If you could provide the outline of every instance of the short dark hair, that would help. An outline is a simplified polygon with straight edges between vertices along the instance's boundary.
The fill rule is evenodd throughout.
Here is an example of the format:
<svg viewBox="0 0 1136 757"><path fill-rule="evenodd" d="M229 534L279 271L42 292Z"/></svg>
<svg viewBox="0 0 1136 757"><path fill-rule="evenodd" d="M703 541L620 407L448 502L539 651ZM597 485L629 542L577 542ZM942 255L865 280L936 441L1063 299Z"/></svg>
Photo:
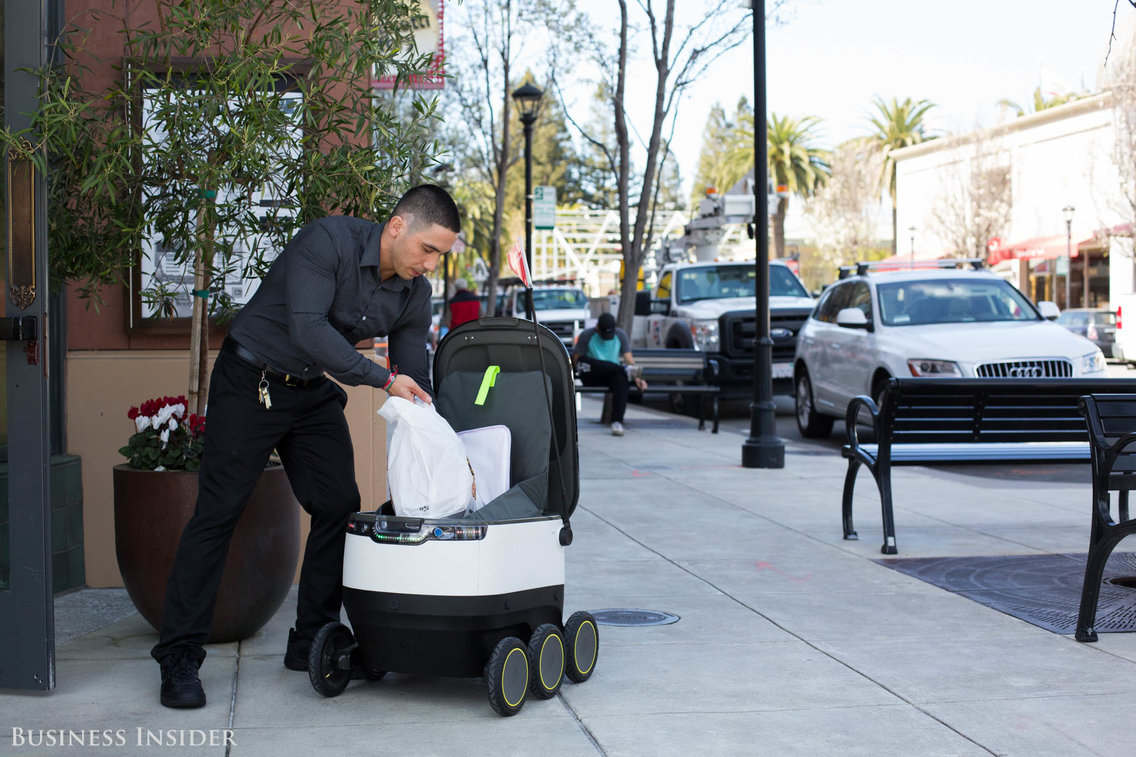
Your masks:
<svg viewBox="0 0 1136 757"><path fill-rule="evenodd" d="M402 196L391 213L392 217L401 216L412 226L419 224L436 224L456 233L461 232L461 222L457 205L447 191L438 186L425 184L413 187Z"/></svg>

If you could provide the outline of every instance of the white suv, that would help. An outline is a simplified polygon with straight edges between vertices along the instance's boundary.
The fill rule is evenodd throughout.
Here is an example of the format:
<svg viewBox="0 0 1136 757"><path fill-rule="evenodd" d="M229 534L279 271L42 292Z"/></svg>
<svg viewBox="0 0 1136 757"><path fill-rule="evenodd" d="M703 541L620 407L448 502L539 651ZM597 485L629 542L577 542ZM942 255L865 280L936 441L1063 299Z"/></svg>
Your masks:
<svg viewBox="0 0 1136 757"><path fill-rule="evenodd" d="M1104 377L1107 364L1097 346L1050 321L1059 314L1053 302L1034 304L1011 284L985 270L919 270L873 273L862 263L854 274L829 287L798 334L794 379L797 423L803 437L827 437L836 418L843 418L851 398L862 394L878 399L885 381L892 377L995 378Z"/></svg>

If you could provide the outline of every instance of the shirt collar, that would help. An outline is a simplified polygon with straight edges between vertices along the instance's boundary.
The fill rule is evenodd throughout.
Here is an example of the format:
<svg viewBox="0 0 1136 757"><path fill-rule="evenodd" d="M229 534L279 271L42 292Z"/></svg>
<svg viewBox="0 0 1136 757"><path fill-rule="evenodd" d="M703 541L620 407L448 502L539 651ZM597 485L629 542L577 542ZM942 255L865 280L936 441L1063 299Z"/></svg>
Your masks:
<svg viewBox="0 0 1136 757"><path fill-rule="evenodd" d="M380 264L381 244L382 233L386 223L375 225L375 229L368 238L360 258L360 266L378 268Z"/></svg>
<svg viewBox="0 0 1136 757"><path fill-rule="evenodd" d="M369 239L360 258L360 267L372 267L377 280L380 276L381 238L386 222L377 225L377 230ZM396 275L380 283L381 288L395 291L408 290L413 284L414 280L406 280Z"/></svg>

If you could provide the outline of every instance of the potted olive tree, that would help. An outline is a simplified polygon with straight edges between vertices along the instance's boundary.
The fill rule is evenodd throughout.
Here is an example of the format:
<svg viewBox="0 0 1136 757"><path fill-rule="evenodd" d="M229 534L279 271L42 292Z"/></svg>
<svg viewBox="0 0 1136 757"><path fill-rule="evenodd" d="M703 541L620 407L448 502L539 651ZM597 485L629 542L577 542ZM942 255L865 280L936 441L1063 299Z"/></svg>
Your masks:
<svg viewBox="0 0 1136 757"><path fill-rule="evenodd" d="M184 519L171 529L172 544L142 525L168 518L162 511L180 490L190 513L196 493L194 448L207 395L207 358L209 324L230 317L293 232L304 223L332 212L381 219L437 150L429 127L435 104L400 92L377 93L373 84L379 76L402 82L431 70L432 58L414 51L413 23L420 10L417 0L334 0L300 3L277 0L133 0L121 3L69 0L69 24L57 42L54 63L42 71L43 90L29 132L1 135L8 155L30 159L49 178L49 246L55 280L69 282L97 306L103 287L141 281L144 316L155 319L191 318L189 377L185 397L166 398L131 411L137 427L125 452L130 462L115 470L117 551L122 571L160 576L149 582L161 591ZM270 618L291 584L298 550L298 506L287 519L277 504L271 522L286 522L282 534L258 534L261 547L291 551L274 558L244 553L238 563L262 575L269 566L276 572ZM292 496L283 477L271 496ZM141 501L130 507L118 501L128 495ZM236 604L252 604L238 591Z"/></svg>

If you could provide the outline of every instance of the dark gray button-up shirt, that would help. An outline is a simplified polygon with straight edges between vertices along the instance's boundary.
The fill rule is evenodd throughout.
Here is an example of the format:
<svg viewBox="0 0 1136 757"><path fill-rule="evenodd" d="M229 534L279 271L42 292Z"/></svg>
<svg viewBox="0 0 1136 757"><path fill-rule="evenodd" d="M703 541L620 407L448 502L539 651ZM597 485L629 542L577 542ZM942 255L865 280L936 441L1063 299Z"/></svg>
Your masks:
<svg viewBox="0 0 1136 757"><path fill-rule="evenodd" d="M236 315L229 332L233 339L275 369L302 378L314 378L326 372L344 384L382 387L389 379L389 371L360 354L353 345L363 340L387 334L389 360L401 374L408 375L433 395L427 368L426 337L431 321L430 305L431 287L423 277L407 281L396 276L382 283L379 273L381 225L354 217L330 216L307 224L297 233L273 263L250 302Z"/></svg>

